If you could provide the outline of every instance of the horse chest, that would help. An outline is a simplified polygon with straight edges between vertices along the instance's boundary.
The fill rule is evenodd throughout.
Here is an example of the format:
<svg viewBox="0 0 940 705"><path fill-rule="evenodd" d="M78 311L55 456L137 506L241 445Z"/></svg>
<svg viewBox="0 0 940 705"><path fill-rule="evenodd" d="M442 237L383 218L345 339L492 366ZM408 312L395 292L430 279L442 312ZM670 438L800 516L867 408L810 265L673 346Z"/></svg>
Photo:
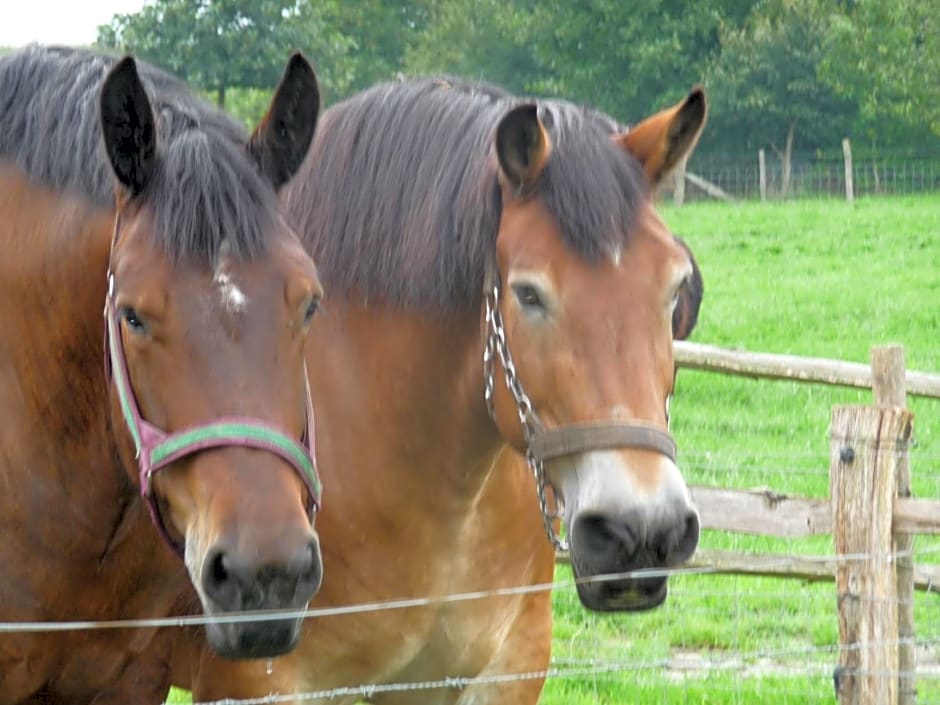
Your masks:
<svg viewBox="0 0 940 705"><path fill-rule="evenodd" d="M109 632L80 632L57 634L14 636L0 640L0 672L4 686L0 694L0 705L6 705L26 701L37 693L42 693L42 701L52 703L88 702L96 697L110 697L123 702L158 703L164 698L169 685L166 657L140 659L140 652L144 647L156 652L151 642L154 633L144 634L140 631L114 630Z"/></svg>
<svg viewBox="0 0 940 705"><path fill-rule="evenodd" d="M19 541L0 542L0 619L34 621L111 620L132 617L155 617L169 614L186 585L184 568L180 561L177 571L166 571L166 561L152 552L164 550L156 542L144 510L135 501L124 507L114 491L96 491L86 476L84 489L79 481L68 485L17 482L0 507L0 528L15 527L21 537ZM122 692L126 686L128 702L160 702L162 694L150 700L137 696L169 686L167 675L145 676L137 669L153 666L140 663L139 654L152 647L153 631L116 629L43 634L29 634L0 638L0 682L5 683L0 705L19 702L40 691L49 702L83 702L100 693ZM98 523L89 522L94 502L112 509L113 517ZM83 466L86 472L110 473L108 465L90 463ZM39 521L34 506L51 508L44 516L55 521Z"/></svg>

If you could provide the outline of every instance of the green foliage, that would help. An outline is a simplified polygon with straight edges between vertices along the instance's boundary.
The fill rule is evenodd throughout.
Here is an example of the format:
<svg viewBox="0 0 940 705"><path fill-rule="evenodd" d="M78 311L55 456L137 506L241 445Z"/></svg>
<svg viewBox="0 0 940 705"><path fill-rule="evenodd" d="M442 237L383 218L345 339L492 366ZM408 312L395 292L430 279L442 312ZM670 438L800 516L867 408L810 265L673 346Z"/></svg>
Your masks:
<svg viewBox="0 0 940 705"><path fill-rule="evenodd" d="M397 2L385 2L381 0L358 0L354 2L337 2L321 6L322 22L346 41L348 45L347 51L329 57L329 61L336 61L341 68L342 78L336 81L336 94L330 98L338 99L379 82L394 79L404 66L404 57L412 41L429 27L432 0L401 0ZM323 58L324 70L329 70Z"/></svg>
<svg viewBox="0 0 940 705"><path fill-rule="evenodd" d="M236 88L228 91L226 101L226 111L244 123L247 129L253 129L259 122L269 107L273 94L273 89L245 88Z"/></svg>
<svg viewBox="0 0 940 705"><path fill-rule="evenodd" d="M773 0L757 6L740 27L723 22L719 34L721 52L709 71L708 86L712 100L712 122L702 142L704 150L729 143L749 150L773 144L782 148L786 134L794 126L800 148L815 148L837 144L842 137L849 134L857 109L855 103L843 97L819 78L820 66L825 57L825 47L834 19L825 0Z"/></svg>
<svg viewBox="0 0 940 705"><path fill-rule="evenodd" d="M562 97L604 109L620 119L632 121L680 99L704 74L705 61L717 50L717 23L722 14L708 3L688 3L653 0L629 3L607 0L581 4L554 0L539 2L532 0L482 0L469 9L465 0L437 0L431 3L431 17L425 30L417 33L405 56L407 72L445 72L496 82L515 92Z"/></svg>
<svg viewBox="0 0 940 705"><path fill-rule="evenodd" d="M556 96L602 109L631 124L679 100L695 83L704 82L710 96L710 119L696 153L697 158L744 152L771 145L782 147L791 126L795 129L795 149L802 151L833 149L845 135L872 151L901 148L909 152L940 152L940 19L929 3L888 0L873 2L831 2L827 0L658 0L570 2L563 0L360 0L148 0L139 14L118 16L98 30L100 46L141 54L214 96L244 120L260 115L260 95L272 90L291 48L301 48L316 66L326 106L374 83L406 75L444 73L492 82L517 93Z"/></svg>
<svg viewBox="0 0 940 705"><path fill-rule="evenodd" d="M691 3L666 0L640 0L628 3L617 0L603 0L582 4L555 0L533 4L532 18L518 27L535 52L538 72L530 81L536 90L601 107L621 120L633 122L680 99L693 85L702 81L706 65L718 51L717 30L721 15L715 3Z"/></svg>
<svg viewBox="0 0 940 705"><path fill-rule="evenodd" d="M116 15L109 24L99 27L98 46L136 54L161 66L184 80L215 93L218 103L224 106L229 88L248 88L271 89L276 85L292 48L299 48L312 55L335 53L336 44L345 49L346 43L323 25L311 2L275 0L149 0L138 14Z"/></svg>
<svg viewBox="0 0 940 705"><path fill-rule="evenodd" d="M458 0L434 0L429 3L427 21L420 31L415 32L403 55L404 73L421 75L445 73L471 79L484 80L518 93L525 93L531 90L532 78L537 75L539 68L528 43L519 34L531 19L530 3L523 0L479 0L469 12L466 2Z"/></svg>
<svg viewBox="0 0 940 705"><path fill-rule="evenodd" d="M857 100L869 132L878 125L890 129L892 121L899 130L926 124L940 136L940 11L930 3L912 3L905 0L880 0L876 2L852 3L850 11L837 16L833 22L828 52L821 64L822 73L840 93Z"/></svg>

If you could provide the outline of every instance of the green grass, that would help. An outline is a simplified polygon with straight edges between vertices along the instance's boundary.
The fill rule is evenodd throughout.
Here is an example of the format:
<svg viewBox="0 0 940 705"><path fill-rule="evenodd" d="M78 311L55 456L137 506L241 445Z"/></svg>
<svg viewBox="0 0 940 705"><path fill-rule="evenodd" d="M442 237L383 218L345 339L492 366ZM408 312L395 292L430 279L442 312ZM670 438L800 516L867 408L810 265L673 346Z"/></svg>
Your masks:
<svg viewBox="0 0 940 705"><path fill-rule="evenodd" d="M893 342L903 343L909 369L940 372L940 196L858 200L853 206L836 200L737 205L699 203L661 209L668 224L692 246L704 274L705 297L694 341L752 350L868 362L872 345ZM583 610L572 588L555 592L553 660L557 669L580 674L549 679L541 701L543 705L718 703L725 705L834 703L831 673L837 661L838 627L834 586L779 579L689 574L671 579L668 603L650 613L604 616ZM870 392L784 382L757 381L686 370L680 372L672 411L672 429L680 447L680 463L689 483L739 488L766 487L788 493L822 498L828 496L828 428L832 405L871 402ZM915 496L940 497L940 401L912 400L917 446L911 454ZM701 548L792 554L832 554L831 537L785 540L705 531ZM923 662L940 652L940 602L937 595L918 594L914 605L918 639L931 643L918 656ZM918 705L940 704L940 669L920 678ZM917 538L918 561L940 563L940 541ZM557 580L571 579L567 568L559 565Z"/></svg>

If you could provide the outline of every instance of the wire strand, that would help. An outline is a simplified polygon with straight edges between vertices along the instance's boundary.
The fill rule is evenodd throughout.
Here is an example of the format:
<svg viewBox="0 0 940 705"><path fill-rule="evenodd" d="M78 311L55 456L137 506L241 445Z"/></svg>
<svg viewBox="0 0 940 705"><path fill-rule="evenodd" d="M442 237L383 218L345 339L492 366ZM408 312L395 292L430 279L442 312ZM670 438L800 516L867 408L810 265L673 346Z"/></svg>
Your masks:
<svg viewBox="0 0 940 705"><path fill-rule="evenodd" d="M186 615L156 618L100 620L0 622L0 633L26 633L116 629L156 628L272 621L290 619L311 619L389 610L426 607L498 597L516 596L556 590L585 584L644 578L671 577L723 573L722 569L713 565L692 568L648 569L578 578L535 584L465 592L446 595L396 599L342 606L294 610L271 610L222 613L215 615ZM755 568L783 568L808 562L824 564L863 561L872 559L891 560L916 554L913 550L883 554L870 554L866 553L816 556L784 556L780 558L758 560L753 564ZM919 556L927 551L918 551Z"/></svg>

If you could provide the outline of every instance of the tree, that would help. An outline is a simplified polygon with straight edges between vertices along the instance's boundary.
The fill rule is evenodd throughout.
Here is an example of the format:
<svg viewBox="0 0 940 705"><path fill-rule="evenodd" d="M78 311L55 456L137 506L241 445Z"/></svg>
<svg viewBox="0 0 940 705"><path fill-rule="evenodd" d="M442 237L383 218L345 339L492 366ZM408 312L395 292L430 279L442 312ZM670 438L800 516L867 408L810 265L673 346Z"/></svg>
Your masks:
<svg viewBox="0 0 940 705"><path fill-rule="evenodd" d="M540 71L530 45L517 29L528 20L530 3L525 0L480 0L471 6L464 0L432 0L428 3L426 24L414 31L404 53L403 70L409 74L450 74L469 79L489 81L517 93L526 93L536 81Z"/></svg>
<svg viewBox="0 0 940 705"><path fill-rule="evenodd" d="M623 121L632 122L677 101L695 84L702 81L707 63L719 49L717 29L723 15L712 1L690 3L678 0L637 0L627 3L620 0L596 0L590 3L572 3L565 0L531 2L531 18L520 17L516 30L532 46L538 66L538 77L530 87L539 92L557 95L601 108Z"/></svg>
<svg viewBox="0 0 940 705"><path fill-rule="evenodd" d="M857 112L855 101L840 96L819 74L833 17L819 0L773 0L756 7L741 28L723 24L720 29L721 54L709 72L708 84L712 98L710 135L729 136L750 149L768 143L782 161L781 197L786 197L789 187L794 140L799 126L805 146L814 148L831 144L847 133Z"/></svg>
<svg viewBox="0 0 940 705"><path fill-rule="evenodd" d="M349 42L323 25L311 2L300 0L149 0L138 14L116 15L110 23L99 27L98 44L103 47L133 53L159 65L182 79L216 95L217 103L224 108L229 88L248 88L273 89L292 49L302 49L309 55L335 53L336 48L345 49Z"/></svg>
<svg viewBox="0 0 940 705"><path fill-rule="evenodd" d="M864 123L868 131L893 127L902 130L927 124L935 134L940 135L940 14L936 5L929 3L912 3L907 0L880 0L876 2L854 2L833 24L829 40L829 52L822 64L822 73L841 95L852 98L859 103Z"/></svg>
<svg viewBox="0 0 940 705"><path fill-rule="evenodd" d="M434 0L400 0L396 3L383 0L358 0L354 2L339 2L322 8L322 22L349 40L349 50L342 59L345 70L345 81L337 97L341 97L379 82L393 79L404 67L407 48L429 25L431 9Z"/></svg>

